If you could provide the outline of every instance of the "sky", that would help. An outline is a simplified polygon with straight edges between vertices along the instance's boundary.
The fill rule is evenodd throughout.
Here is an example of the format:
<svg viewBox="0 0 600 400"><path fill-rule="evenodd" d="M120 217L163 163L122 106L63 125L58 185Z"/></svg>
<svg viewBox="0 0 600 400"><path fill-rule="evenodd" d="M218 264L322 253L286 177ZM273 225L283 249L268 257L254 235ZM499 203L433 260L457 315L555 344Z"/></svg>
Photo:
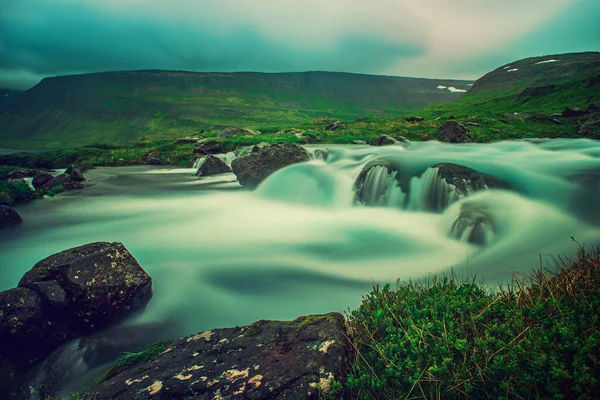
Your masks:
<svg viewBox="0 0 600 400"><path fill-rule="evenodd" d="M335 71L387 75L438 78L475 79L500 66L525 57L581 51L600 51L600 0L0 0L0 87L27 89L49 76L106 71L149 69L223 72L246 71L273 72L311 71Z"/></svg>

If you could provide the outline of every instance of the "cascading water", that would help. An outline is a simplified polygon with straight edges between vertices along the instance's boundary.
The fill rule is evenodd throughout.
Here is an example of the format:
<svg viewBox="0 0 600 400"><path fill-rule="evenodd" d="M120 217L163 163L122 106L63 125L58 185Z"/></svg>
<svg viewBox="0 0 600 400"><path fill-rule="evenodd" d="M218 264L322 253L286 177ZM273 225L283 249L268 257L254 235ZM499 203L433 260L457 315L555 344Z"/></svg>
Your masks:
<svg viewBox="0 0 600 400"><path fill-rule="evenodd" d="M560 140L516 141L487 144L456 145L430 142L381 147L361 146L312 146L312 153L321 148L328 156L285 168L268 177L253 193L239 188L232 173L197 179L192 170L150 166L90 169L86 174L93 186L16 208L25 222L19 229L0 233L0 290L15 287L24 273L38 261L61 250L96 241L122 241L153 279L154 295L144 314L131 323L156 323L170 319L177 321L179 337L206 329L247 324L260 319L290 319L302 315L348 309L357 306L372 284L417 278L454 269L459 276L465 269L490 283L511 278L513 271L525 273L537 267L540 259L551 267L556 254L573 254L577 249L570 237L590 245L600 243L600 161L600 141L582 140ZM247 148L236 152L239 158L252 149Z"/></svg>

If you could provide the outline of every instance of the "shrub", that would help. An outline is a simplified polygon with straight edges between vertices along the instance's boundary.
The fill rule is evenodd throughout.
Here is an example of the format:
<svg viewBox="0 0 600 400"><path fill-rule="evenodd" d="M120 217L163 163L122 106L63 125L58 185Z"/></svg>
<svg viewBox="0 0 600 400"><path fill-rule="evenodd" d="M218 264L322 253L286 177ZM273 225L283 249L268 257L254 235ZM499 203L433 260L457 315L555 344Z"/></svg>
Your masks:
<svg viewBox="0 0 600 400"><path fill-rule="evenodd" d="M39 197L39 194L32 189L25 181L19 180L14 180L12 181L0 181L0 205L8 205L10 206L30 201Z"/></svg>
<svg viewBox="0 0 600 400"><path fill-rule="evenodd" d="M354 398L531 398L594 398L594 394L600 393L599 371L600 347L600 249L587 253L582 246L575 260L562 259L562 264L557 272L540 269L527 278L516 278L510 287L492 291L472 282L459 282L450 278L432 279L424 283L403 283L393 290L389 285L375 288L349 316L349 325L356 351L356 360L345 385Z"/></svg>

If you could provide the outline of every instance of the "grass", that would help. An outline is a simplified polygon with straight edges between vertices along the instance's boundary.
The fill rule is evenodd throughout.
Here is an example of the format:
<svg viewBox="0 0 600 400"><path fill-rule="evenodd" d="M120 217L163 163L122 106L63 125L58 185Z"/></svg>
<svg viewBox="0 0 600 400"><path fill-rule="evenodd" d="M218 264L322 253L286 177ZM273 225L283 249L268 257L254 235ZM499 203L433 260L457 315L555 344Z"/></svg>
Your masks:
<svg viewBox="0 0 600 400"><path fill-rule="evenodd" d="M25 203L41 197L41 195L35 191L25 182L21 180L11 181L9 182L0 180L0 205L13 206L17 204Z"/></svg>
<svg viewBox="0 0 600 400"><path fill-rule="evenodd" d="M165 340L151 345L138 352L128 353L123 354L117 361L104 375L100 380L99 384L117 375L124 370L132 366L152 361L169 347L175 340Z"/></svg>
<svg viewBox="0 0 600 400"><path fill-rule="evenodd" d="M600 390L600 248L587 251L581 246L577 257L573 260L562 258L558 270L539 269L527 277L515 277L511 285L492 290L473 281L463 282L450 278L433 278L421 283L401 283L393 290L389 285L375 288L349 316L348 325L357 356L345 385L345 398L375 399L402 398L442 398L446 399L485 398L507 399L512 398L593 398Z"/></svg>

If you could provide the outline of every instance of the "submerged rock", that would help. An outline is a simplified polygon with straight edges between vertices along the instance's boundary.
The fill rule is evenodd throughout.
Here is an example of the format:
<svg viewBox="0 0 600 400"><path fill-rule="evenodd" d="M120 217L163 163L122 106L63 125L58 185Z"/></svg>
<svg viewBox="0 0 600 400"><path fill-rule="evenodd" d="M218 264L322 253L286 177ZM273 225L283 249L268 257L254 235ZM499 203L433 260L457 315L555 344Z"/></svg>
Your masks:
<svg viewBox="0 0 600 400"><path fill-rule="evenodd" d="M276 171L289 165L309 161L310 157L307 151L301 146L294 144L273 144L261 148L248 155L237 158L232 162L232 169L240 184L245 187L254 188L267 177Z"/></svg>
<svg viewBox="0 0 600 400"><path fill-rule="evenodd" d="M461 124L455 121L450 121L452 122L447 122L441 125L438 131L438 138L440 142L459 143L468 143L472 142L472 138L468 133L468 129Z"/></svg>
<svg viewBox="0 0 600 400"><path fill-rule="evenodd" d="M464 203L461 207L460 212L454 221L450 230L450 236L461 241L481 246L489 245L493 240L496 234L496 224L491 216L491 212L485 207L476 203Z"/></svg>
<svg viewBox="0 0 600 400"><path fill-rule="evenodd" d="M200 166L195 174L197 176L210 176L224 173L228 173L232 172L231 168L227 164L217 157L213 155L208 155L204 161Z"/></svg>
<svg viewBox="0 0 600 400"><path fill-rule="evenodd" d="M440 177L444 179L448 183L453 185L461 196L467 196L470 192L495 188L496 189L510 189L510 185L506 182L493 176L489 175L461 165L449 163L443 163L432 166L438 168Z"/></svg>
<svg viewBox="0 0 600 400"><path fill-rule="evenodd" d="M20 215L13 209L7 206L0 205L0 229L1 229L17 225L22 223L22 219Z"/></svg>
<svg viewBox="0 0 600 400"><path fill-rule="evenodd" d="M131 400L152 398L205 398L274 399L278 398L317 399L327 395L335 379L344 378L348 372L352 348L348 341L343 317L337 313L301 317L293 321L260 321L248 326L208 331L177 340L153 360L110 372L108 380L93 387L88 393L95 400Z"/></svg>

